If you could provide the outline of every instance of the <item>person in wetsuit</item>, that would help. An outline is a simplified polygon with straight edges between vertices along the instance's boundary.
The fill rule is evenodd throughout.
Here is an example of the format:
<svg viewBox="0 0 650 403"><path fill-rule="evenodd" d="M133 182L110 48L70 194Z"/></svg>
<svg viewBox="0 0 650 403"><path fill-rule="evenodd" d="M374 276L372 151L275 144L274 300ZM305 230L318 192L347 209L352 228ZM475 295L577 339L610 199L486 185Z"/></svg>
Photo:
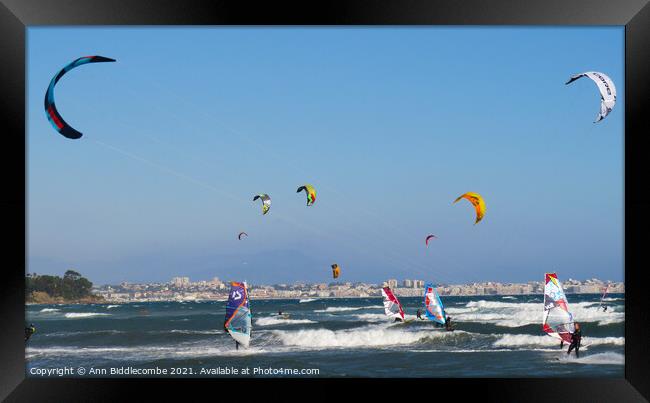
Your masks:
<svg viewBox="0 0 650 403"><path fill-rule="evenodd" d="M604 312L606 312L608 308L605 304L603 311Z"/></svg>
<svg viewBox="0 0 650 403"><path fill-rule="evenodd" d="M34 334L36 330L34 325L32 324L30 324L30 326L25 328L25 342L29 340L30 337Z"/></svg>
<svg viewBox="0 0 650 403"><path fill-rule="evenodd" d="M445 327L447 331L452 331L453 329L451 321L451 317L449 316L447 316L445 322Z"/></svg>
<svg viewBox="0 0 650 403"><path fill-rule="evenodd" d="M573 349L575 349L576 357L577 358L579 358L579 349L581 341L581 332L579 323L575 323L574 326L575 330L572 335L571 338L571 343L568 349L567 355L569 355Z"/></svg>
<svg viewBox="0 0 650 403"><path fill-rule="evenodd" d="M417 312L416 313L417 318L422 320L423 318L421 316L421 309L418 308Z"/></svg>

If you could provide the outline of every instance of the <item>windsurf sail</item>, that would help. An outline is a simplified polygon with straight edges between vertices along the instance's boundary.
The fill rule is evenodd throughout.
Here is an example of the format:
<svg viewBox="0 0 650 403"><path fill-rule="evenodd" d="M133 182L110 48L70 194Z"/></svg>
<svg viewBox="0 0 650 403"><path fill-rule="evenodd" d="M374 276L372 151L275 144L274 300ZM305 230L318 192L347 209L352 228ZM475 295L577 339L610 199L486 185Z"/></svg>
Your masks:
<svg viewBox="0 0 650 403"><path fill-rule="evenodd" d="M231 288L226 308L226 313L224 327L234 340L247 349L250 343L250 337L252 325L252 316L250 311L247 287L245 282L231 282Z"/></svg>
<svg viewBox="0 0 650 403"><path fill-rule="evenodd" d="M382 288L383 303L385 308L386 315L392 318L400 318L403 322L404 318L404 313L401 304L390 288L387 286Z"/></svg>
<svg viewBox="0 0 650 403"><path fill-rule="evenodd" d="M602 308L604 300L607 294L609 286L609 284L608 283L606 287L605 287L603 295L602 295L598 309L599 311Z"/></svg>
<svg viewBox="0 0 650 403"><path fill-rule="evenodd" d="M439 296L434 287L433 284L426 284L424 291L424 296L425 314L428 319L444 325L446 321L444 313L444 307Z"/></svg>
<svg viewBox="0 0 650 403"><path fill-rule="evenodd" d="M560 282L557 277L556 273L546 273L545 277L544 300L543 329L550 336L563 340L568 343L571 343L571 336L574 331L574 324L573 316L569 310L567 300Z"/></svg>

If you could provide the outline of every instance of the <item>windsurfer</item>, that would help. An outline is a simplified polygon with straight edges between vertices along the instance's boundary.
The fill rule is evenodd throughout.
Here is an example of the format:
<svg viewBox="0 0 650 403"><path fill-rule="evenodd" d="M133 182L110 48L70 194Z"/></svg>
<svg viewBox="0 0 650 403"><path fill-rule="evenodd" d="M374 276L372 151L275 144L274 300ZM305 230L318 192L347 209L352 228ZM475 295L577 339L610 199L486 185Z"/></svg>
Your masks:
<svg viewBox="0 0 650 403"><path fill-rule="evenodd" d="M575 322L574 325L575 330L572 334L571 339L571 343L568 349L567 355L569 355L574 348L576 353L576 358L579 358L579 349L581 341L581 332L579 323Z"/></svg>
<svg viewBox="0 0 650 403"><path fill-rule="evenodd" d="M451 317L449 316L447 316L445 322L445 327L447 331L453 331L453 329L451 321Z"/></svg>
<svg viewBox="0 0 650 403"><path fill-rule="evenodd" d="M423 318L421 316L421 309L418 308L417 312L416 313L417 318L423 320Z"/></svg>
<svg viewBox="0 0 650 403"><path fill-rule="evenodd" d="M236 342L236 350L240 349L239 348L239 342L238 341L234 341Z"/></svg>
<svg viewBox="0 0 650 403"><path fill-rule="evenodd" d="M607 306L604 306L603 312L606 312L608 308Z"/></svg>

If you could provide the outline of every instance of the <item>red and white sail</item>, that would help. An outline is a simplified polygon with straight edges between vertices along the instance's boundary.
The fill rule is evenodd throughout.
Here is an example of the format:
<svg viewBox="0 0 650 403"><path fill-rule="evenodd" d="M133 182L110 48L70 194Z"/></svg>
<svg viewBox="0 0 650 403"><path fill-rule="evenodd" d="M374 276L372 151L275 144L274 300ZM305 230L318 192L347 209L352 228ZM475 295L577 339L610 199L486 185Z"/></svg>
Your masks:
<svg viewBox="0 0 650 403"><path fill-rule="evenodd" d="M565 341L571 343L571 336L574 331L573 315L569 311L567 300L560 282L557 277L556 273L546 273L545 277L544 300L543 329L548 335Z"/></svg>
<svg viewBox="0 0 650 403"><path fill-rule="evenodd" d="M390 288L386 286L382 288L383 303L385 308L385 314L391 318L400 318L403 322L405 315L401 304Z"/></svg>

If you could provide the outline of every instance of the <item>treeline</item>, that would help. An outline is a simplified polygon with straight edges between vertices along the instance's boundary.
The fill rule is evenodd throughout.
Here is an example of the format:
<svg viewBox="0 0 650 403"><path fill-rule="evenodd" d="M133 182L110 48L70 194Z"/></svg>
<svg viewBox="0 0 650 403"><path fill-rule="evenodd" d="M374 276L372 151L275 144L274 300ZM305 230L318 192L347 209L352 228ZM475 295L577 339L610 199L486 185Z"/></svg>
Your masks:
<svg viewBox="0 0 650 403"><path fill-rule="evenodd" d="M92 282L82 276L78 272L71 270L67 270L63 277L48 275L28 275L26 278L26 294L30 296L37 292L46 292L50 297L57 298L62 298L66 300L74 300L91 297Z"/></svg>

